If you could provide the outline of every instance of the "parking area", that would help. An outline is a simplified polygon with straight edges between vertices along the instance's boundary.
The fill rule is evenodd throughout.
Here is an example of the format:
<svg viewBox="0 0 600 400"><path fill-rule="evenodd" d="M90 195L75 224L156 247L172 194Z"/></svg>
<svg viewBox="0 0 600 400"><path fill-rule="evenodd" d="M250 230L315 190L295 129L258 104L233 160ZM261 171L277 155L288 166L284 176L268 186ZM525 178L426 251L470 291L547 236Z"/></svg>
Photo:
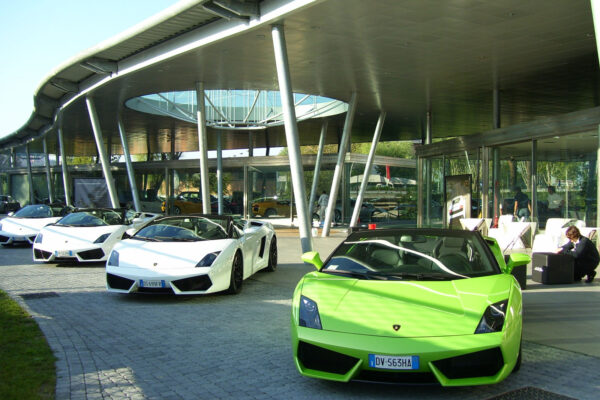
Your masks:
<svg viewBox="0 0 600 400"><path fill-rule="evenodd" d="M77 265L33 264L29 247L0 248L0 287L23 305L37 320L57 358L57 399L338 399L424 399L443 398L454 399L529 398L562 399L566 398L595 399L600 388L600 321L598 306L600 302L600 283L559 286L543 286L530 281L524 296L524 323L523 364L521 370L498 385L461 388L444 388L436 386L400 386L360 383L340 384L301 377L294 367L290 345L289 321L292 292L300 277L312 268L299 263L300 245L297 235L279 234L279 269L273 273L258 273L246 281L241 294L180 297L157 295L120 295L105 292L104 264ZM314 239L316 249L326 256L344 237L339 234L334 237Z"/></svg>

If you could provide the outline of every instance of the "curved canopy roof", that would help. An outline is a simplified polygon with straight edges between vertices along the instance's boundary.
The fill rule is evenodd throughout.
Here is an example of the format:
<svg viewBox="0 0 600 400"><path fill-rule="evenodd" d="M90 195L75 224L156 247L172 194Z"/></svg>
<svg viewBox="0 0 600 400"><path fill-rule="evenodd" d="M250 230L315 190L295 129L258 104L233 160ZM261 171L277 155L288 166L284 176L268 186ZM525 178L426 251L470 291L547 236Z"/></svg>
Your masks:
<svg viewBox="0 0 600 400"><path fill-rule="evenodd" d="M35 93L35 110L23 128L0 141L0 148L14 147L52 132L57 127L58 110L62 110L63 130L67 144L67 153L92 154L96 152L85 102L85 94L94 97L106 141L113 143L112 153L119 153L117 123L118 112L123 118L132 153L170 151L169 137L174 133L176 151L197 150L197 131L194 124L165 116L153 116L124 108L125 101L140 96L165 92L193 90L197 81L203 81L207 90L239 89L256 90L278 90L271 34L272 24L284 24L293 91L348 101L354 90L358 95L358 107L352 141L370 141L379 110L388 112L381 140L421 138L426 112L431 109L434 137L456 136L489 130L492 126L492 94L495 88L500 92L502 126L509 125L598 106L598 64L590 0L493 0L417 0L412 1L316 0L185 0L122 34L80 54L51 72ZM254 147L286 145L282 127L273 127L253 135ZM320 121L313 119L299 124L301 144L317 143ZM226 131L223 144L227 148L247 147L248 135ZM341 132L343 115L329 121L328 143L336 143ZM208 148L214 148L216 141L209 129ZM52 150L56 135L47 136Z"/></svg>

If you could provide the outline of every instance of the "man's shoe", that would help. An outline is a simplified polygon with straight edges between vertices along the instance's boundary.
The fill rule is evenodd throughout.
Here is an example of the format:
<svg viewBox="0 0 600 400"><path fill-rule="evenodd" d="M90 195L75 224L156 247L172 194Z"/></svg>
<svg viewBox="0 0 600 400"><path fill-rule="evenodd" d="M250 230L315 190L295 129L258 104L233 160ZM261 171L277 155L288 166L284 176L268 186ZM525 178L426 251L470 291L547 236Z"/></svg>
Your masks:
<svg viewBox="0 0 600 400"><path fill-rule="evenodd" d="M593 280L596 275L596 271L591 271L587 276L586 283L592 283Z"/></svg>

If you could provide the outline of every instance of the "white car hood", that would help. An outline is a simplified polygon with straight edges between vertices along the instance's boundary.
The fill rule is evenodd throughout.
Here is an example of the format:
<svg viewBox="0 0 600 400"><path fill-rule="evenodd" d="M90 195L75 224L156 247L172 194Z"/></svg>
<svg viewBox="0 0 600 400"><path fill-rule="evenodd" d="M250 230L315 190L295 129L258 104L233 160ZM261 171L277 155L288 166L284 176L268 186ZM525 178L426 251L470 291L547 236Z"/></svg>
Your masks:
<svg viewBox="0 0 600 400"><path fill-rule="evenodd" d="M53 225L45 227L41 230L44 245L58 245L62 248L79 248L87 246L91 244L102 235L108 233L113 233L119 230L124 231L129 226L123 225L112 225L93 227L75 227Z"/></svg>
<svg viewBox="0 0 600 400"><path fill-rule="evenodd" d="M233 239L213 240L190 242L151 242L132 239L128 239L118 243L113 250L119 252L119 266L156 270L157 269L174 269L191 268L195 267L198 263L206 254L217 251L222 251L232 244Z"/></svg>
<svg viewBox="0 0 600 400"><path fill-rule="evenodd" d="M62 217L34 218L19 218L7 217L0 221L2 227L2 231L8 233L16 235L36 235L44 226L57 222Z"/></svg>

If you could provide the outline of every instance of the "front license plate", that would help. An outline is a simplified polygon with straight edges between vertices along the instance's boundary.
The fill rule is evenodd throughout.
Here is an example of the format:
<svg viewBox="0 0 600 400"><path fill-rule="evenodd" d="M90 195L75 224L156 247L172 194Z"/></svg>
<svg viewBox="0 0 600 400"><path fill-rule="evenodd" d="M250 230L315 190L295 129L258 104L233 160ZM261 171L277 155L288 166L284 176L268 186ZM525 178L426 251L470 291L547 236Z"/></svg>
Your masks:
<svg viewBox="0 0 600 400"><path fill-rule="evenodd" d="M414 370L419 369L419 356L397 356L381 355L369 354L369 367L374 368L384 369L403 370Z"/></svg>
<svg viewBox="0 0 600 400"><path fill-rule="evenodd" d="M57 257L71 257L73 256L73 252L69 250L63 250L59 251L55 251L54 254Z"/></svg>
<svg viewBox="0 0 600 400"><path fill-rule="evenodd" d="M140 287L151 288L164 288L165 286L165 281L163 280L140 280Z"/></svg>

